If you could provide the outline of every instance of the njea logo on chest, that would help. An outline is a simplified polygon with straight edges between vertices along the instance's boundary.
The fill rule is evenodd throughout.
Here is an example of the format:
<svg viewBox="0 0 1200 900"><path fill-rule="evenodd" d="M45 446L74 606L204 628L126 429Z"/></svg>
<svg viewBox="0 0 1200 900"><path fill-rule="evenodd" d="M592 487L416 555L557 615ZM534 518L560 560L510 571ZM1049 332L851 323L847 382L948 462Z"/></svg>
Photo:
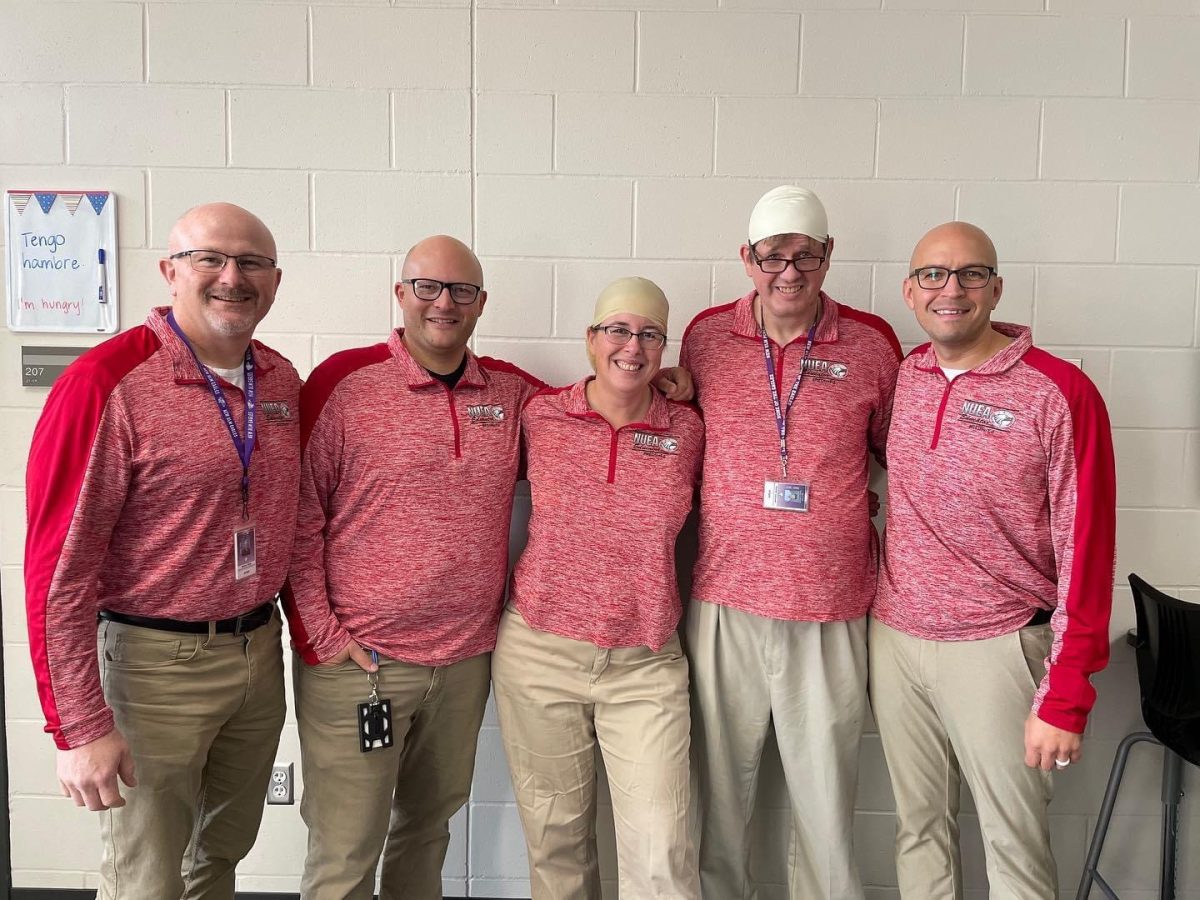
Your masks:
<svg viewBox="0 0 1200 900"><path fill-rule="evenodd" d="M679 448L679 441L676 437L639 430L632 433L632 446L634 450L654 455L668 455L675 454Z"/></svg>
<svg viewBox="0 0 1200 900"><path fill-rule="evenodd" d="M476 404L466 406L467 414L471 423L486 426L494 426L503 423L506 418L506 414L502 405L496 404Z"/></svg>
<svg viewBox="0 0 1200 900"><path fill-rule="evenodd" d="M972 427L983 428L1000 432L1007 432L1015 425L1017 417L1017 411L997 406L982 401L966 399L962 402L958 421Z"/></svg>

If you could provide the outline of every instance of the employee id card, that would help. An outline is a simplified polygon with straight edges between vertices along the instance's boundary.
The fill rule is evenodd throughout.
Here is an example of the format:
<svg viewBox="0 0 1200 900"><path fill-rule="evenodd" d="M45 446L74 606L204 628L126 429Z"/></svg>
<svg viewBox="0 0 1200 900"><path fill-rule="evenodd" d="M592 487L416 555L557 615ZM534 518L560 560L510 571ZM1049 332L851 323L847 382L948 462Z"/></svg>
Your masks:
<svg viewBox="0 0 1200 900"><path fill-rule="evenodd" d="M810 485L805 482L788 482L766 481L764 487L763 504L764 508L800 512L809 512L809 503Z"/></svg>
<svg viewBox="0 0 1200 900"><path fill-rule="evenodd" d="M256 574L256 542L254 525L234 531L233 543L235 570L235 579L239 581Z"/></svg>

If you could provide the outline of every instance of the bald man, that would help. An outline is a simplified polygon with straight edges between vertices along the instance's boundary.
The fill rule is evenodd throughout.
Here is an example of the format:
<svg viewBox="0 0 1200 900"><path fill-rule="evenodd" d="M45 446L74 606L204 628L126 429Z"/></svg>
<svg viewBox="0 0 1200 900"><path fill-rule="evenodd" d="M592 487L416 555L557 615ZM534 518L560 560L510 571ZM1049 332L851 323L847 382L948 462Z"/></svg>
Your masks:
<svg viewBox="0 0 1200 900"><path fill-rule="evenodd" d="M58 745L58 779L65 795L101 815L103 850L100 898L233 898L235 866L253 846L284 714L280 621L275 602L291 557L298 492L300 378L287 360L251 337L271 308L280 279L273 236L256 216L226 203L193 208L173 226L161 268L174 304L153 310L146 322L88 351L64 372L50 393L33 438L26 481L28 518L25 571L29 642L48 731Z"/></svg>
<svg viewBox="0 0 1200 900"><path fill-rule="evenodd" d="M884 565L869 632L871 698L896 796L898 884L905 900L961 900L963 893L957 818L961 781L966 779L979 814L992 900L1050 900L1058 895L1047 817L1052 772L1080 760L1082 736L1096 694L1088 679L1106 664L1114 563L1115 491L1111 431L1105 405L1094 385L1077 367L1033 346L1029 328L991 321L1003 288L994 245L982 229L955 221L930 231L916 246L903 287L905 301L930 340L910 353L899 369L888 444L889 488Z"/></svg>
<svg viewBox="0 0 1200 900"><path fill-rule="evenodd" d="M468 247L452 237L435 235L409 250L394 290L404 322L384 343L336 354L315 369L301 394L301 431L304 450L298 535L287 603L297 661L295 685L305 787L301 811L310 833L301 891L306 900L373 897L377 861L383 852L380 898L440 900L449 819L468 799L507 570L509 524L520 453L520 408L542 383L510 364L475 356L466 345L487 302L480 263Z"/></svg>

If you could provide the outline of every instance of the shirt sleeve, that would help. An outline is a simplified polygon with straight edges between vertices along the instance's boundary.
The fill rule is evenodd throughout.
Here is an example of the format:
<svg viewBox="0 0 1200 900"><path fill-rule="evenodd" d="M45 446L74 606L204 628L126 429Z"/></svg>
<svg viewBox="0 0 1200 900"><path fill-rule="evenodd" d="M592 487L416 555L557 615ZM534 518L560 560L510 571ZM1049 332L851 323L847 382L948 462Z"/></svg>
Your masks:
<svg viewBox="0 0 1200 900"><path fill-rule="evenodd" d="M343 419L334 394L321 391L311 378L301 391L300 405L302 450L297 525L291 566L283 594L293 645L305 662L312 665L326 661L341 651L353 639L336 617L329 599L325 567L325 540L330 504L340 481Z"/></svg>
<svg viewBox="0 0 1200 900"><path fill-rule="evenodd" d="M113 729L113 718L102 694L96 645L99 584L113 530L121 514L131 480L132 434L127 419L109 388L85 370L65 373L51 392L33 436L26 477L27 529L25 556L26 611L31 657L47 729L60 749L70 749L102 737Z"/></svg>
<svg viewBox="0 0 1200 900"><path fill-rule="evenodd" d="M1096 388L1081 375L1064 386L1069 413L1050 435L1049 488L1051 530L1058 570L1057 605L1052 617L1053 641L1046 663L1047 671L1034 698L1033 710L1043 721L1071 732L1082 734L1096 695L1089 677L1107 665L1109 650L1109 630L1115 558L1115 469L1111 430L1106 408Z"/></svg>
<svg viewBox="0 0 1200 900"><path fill-rule="evenodd" d="M878 403L871 416L868 435L868 445L871 452L882 467L887 468L886 447L890 426L895 388L901 359L898 343L893 334L887 348L882 354L879 370Z"/></svg>

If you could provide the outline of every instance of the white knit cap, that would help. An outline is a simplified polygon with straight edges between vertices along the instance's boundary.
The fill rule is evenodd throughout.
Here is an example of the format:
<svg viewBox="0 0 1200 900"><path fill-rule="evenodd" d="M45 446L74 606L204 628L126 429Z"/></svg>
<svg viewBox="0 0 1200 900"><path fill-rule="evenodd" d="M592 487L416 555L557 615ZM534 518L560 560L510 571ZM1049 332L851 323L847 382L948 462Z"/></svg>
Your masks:
<svg viewBox="0 0 1200 900"><path fill-rule="evenodd" d="M765 238L782 234L801 234L823 243L828 239L828 227L826 211L820 200L812 191L797 186L783 185L772 189L761 197L752 211L749 222L749 243L752 245Z"/></svg>

